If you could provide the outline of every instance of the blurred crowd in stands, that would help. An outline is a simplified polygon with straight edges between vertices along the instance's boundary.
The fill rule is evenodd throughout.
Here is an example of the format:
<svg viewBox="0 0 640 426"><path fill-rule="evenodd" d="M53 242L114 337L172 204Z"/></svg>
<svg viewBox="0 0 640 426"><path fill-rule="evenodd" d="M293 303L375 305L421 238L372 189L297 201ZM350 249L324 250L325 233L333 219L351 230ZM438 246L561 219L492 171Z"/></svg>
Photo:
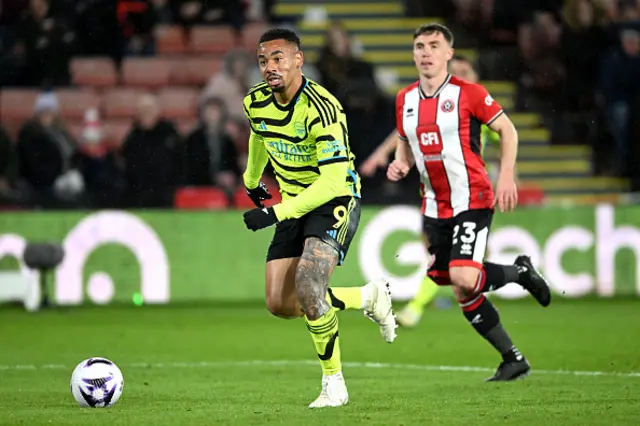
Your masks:
<svg viewBox="0 0 640 426"><path fill-rule="evenodd" d="M490 70L493 79L512 79L519 82L522 98L519 107L545 114L545 123L553 129L553 143L568 144L589 144L594 147L594 173L598 175L632 177L636 191L640 188L640 165L637 160L640 151L640 0L456 0L452 18L462 26L478 35L479 46L484 51L485 71Z"/></svg>
<svg viewBox="0 0 640 426"><path fill-rule="evenodd" d="M32 88L39 92L18 102L3 98L2 112L18 105L31 116L19 122L9 119L8 112L0 116L0 193L6 203L47 206L124 207L156 207L173 205L175 188L214 185L222 189L230 201L242 189L241 176L246 161L248 130L241 103L248 88L260 80L252 49L260 32L274 22L272 11L275 1L198 0L0 0L0 85L3 89ZM635 177L640 184L640 167L636 161L640 148L640 0L451 0L435 2L404 0L408 16L441 16L447 18L461 40L481 52L478 69L482 79L516 80L521 88L517 108L545 114L545 123L553 129L554 143L588 143L597 148L596 174ZM207 51L224 59L209 69L199 62L192 67L205 76L187 82L191 87L173 96L162 91L174 77L173 73L151 91L133 91L118 101L128 112L109 122L109 93L79 110L73 98L63 96L65 88L80 86L81 58L111 58L112 63L89 70L97 78L112 65L117 75L125 76L130 58L157 58L175 50L159 30L177 26L193 36L202 28L229 28L228 49ZM317 60L304 66L305 73L325 86L342 101L348 116L351 144L360 166L394 127L394 100L378 87L374 66L360 58L361 49L338 22L330 24ZM363 176L364 189L384 182L384 169ZM179 102L192 102L193 116L168 111ZM92 82L101 91L116 83ZM153 74L144 70L138 77L145 83ZM413 187L409 185L408 201L415 202ZM179 71L190 67L178 57ZM209 40L219 46L221 33ZM74 122L67 120L72 109Z"/></svg>

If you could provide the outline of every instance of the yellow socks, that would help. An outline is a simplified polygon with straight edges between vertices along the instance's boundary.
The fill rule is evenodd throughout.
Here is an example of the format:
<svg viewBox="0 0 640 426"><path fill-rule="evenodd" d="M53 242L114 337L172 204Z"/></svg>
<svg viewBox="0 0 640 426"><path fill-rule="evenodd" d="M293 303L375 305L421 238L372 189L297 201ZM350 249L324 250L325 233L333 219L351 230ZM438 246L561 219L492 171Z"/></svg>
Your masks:
<svg viewBox="0 0 640 426"><path fill-rule="evenodd" d="M426 305L432 301L435 297L438 291L438 287L432 279L425 275L420 288L418 292L414 298L409 302L408 306L411 310L417 314L422 314Z"/></svg>
<svg viewBox="0 0 640 426"><path fill-rule="evenodd" d="M316 348L322 369L324 375L332 375L342 371L341 362L338 331L338 320L335 309L331 309L321 317L316 320L309 320L305 315L305 321Z"/></svg>
<svg viewBox="0 0 640 426"><path fill-rule="evenodd" d="M363 294L362 287L337 287L335 288L329 288L327 294L327 300L331 306L338 310L353 309L359 310L363 308Z"/></svg>

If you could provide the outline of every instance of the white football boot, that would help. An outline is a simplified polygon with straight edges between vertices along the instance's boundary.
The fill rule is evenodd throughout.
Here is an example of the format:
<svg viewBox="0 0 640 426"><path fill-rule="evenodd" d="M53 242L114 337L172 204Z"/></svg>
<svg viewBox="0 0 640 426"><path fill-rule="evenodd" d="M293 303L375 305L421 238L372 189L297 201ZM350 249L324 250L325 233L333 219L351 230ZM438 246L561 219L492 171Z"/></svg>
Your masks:
<svg viewBox="0 0 640 426"><path fill-rule="evenodd" d="M323 375L322 380L322 389L318 398L309 405L309 408L313 408L336 407L345 405L348 403L349 399L348 393L345 381L342 373L340 372L332 375Z"/></svg>
<svg viewBox="0 0 640 426"><path fill-rule="evenodd" d="M390 285L387 280L381 279L366 284L363 289L365 293L366 307L363 314L379 325L381 334L384 340L389 343L393 342L396 337L396 330L397 326L395 316L392 307L392 303Z"/></svg>

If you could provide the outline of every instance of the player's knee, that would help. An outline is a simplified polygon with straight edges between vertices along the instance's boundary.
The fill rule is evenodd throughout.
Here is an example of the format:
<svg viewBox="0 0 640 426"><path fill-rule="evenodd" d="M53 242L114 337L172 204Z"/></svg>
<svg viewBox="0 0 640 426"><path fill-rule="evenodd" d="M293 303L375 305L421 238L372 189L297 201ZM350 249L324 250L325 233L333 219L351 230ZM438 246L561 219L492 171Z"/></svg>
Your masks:
<svg viewBox="0 0 640 426"><path fill-rule="evenodd" d="M448 272L449 271L447 271L430 270L427 274L427 276L433 280L437 285L442 286L447 286L451 285L450 276Z"/></svg>
<svg viewBox="0 0 640 426"><path fill-rule="evenodd" d="M296 318L302 315L301 314L296 305L289 302L278 297L271 297L267 296L266 301L267 309L271 314L280 318L289 319Z"/></svg>
<svg viewBox="0 0 640 426"><path fill-rule="evenodd" d="M452 291L457 301L462 302L468 299L472 296L469 292L462 288L456 286L452 286Z"/></svg>
<svg viewBox="0 0 640 426"><path fill-rule="evenodd" d="M450 276L451 284L459 291L467 295L473 292L476 286L478 277L478 271L474 269L470 268L450 268Z"/></svg>

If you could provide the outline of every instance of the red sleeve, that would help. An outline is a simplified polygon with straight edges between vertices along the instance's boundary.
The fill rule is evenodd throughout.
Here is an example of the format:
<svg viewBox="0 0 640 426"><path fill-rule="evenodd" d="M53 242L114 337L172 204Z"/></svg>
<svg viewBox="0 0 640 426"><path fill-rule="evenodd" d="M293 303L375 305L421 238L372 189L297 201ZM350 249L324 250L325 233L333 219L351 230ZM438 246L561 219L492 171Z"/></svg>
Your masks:
<svg viewBox="0 0 640 426"><path fill-rule="evenodd" d="M471 111L471 114L484 124L489 125L504 112L503 111L502 107L496 102L482 85L476 84L471 84L464 87L467 94Z"/></svg>
<svg viewBox="0 0 640 426"><path fill-rule="evenodd" d="M407 138L403 128L403 117L404 103L406 91L402 90L396 95L396 128L400 138L406 140Z"/></svg>

